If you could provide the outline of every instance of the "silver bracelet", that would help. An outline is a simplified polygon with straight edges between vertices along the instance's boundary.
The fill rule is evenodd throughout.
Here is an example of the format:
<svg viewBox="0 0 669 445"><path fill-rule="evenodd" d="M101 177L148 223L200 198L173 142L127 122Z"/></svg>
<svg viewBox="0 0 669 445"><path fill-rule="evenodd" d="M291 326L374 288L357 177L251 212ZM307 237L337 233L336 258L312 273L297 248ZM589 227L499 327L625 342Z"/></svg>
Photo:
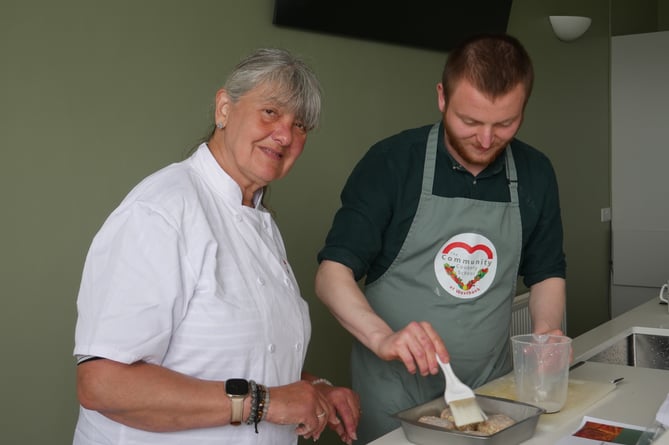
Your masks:
<svg viewBox="0 0 669 445"><path fill-rule="evenodd" d="M263 417L267 414L270 401L270 388L268 387L266 387L264 396Z"/></svg>
<svg viewBox="0 0 669 445"><path fill-rule="evenodd" d="M319 378L312 381L311 382L312 385L323 384L325 384L332 387L334 386L330 381L324 378Z"/></svg>

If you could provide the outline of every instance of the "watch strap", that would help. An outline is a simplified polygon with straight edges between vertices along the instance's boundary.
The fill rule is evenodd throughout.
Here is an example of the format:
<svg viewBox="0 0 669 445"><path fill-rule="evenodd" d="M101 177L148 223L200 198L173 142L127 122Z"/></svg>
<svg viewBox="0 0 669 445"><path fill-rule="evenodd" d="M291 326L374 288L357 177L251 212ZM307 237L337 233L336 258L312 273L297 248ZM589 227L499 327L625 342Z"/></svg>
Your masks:
<svg viewBox="0 0 669 445"><path fill-rule="evenodd" d="M231 404L231 419L230 424L236 426L242 424L244 401L245 396L230 396Z"/></svg>

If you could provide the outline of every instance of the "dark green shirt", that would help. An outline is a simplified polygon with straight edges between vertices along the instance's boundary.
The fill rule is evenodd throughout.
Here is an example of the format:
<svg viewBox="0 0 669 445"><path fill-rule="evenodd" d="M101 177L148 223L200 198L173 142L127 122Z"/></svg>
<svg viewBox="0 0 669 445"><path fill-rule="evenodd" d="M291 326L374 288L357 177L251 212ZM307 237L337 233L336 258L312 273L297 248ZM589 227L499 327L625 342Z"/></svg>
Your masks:
<svg viewBox="0 0 669 445"><path fill-rule="evenodd" d="M318 255L318 262L326 259L341 263L351 268L357 281L366 275L366 283L371 283L382 275L392 263L403 244L416 212L420 194L427 139L431 126L407 130L376 143L356 165L341 194L342 206L337 212L323 248ZM510 144L517 170L523 243L519 273L527 287L551 277L566 277L566 264L563 249L563 234L556 177L549 159L542 153L515 138ZM452 158L444 146L442 123L432 194L445 197L461 197L487 201L510 202L504 156L500 156L475 178Z"/></svg>

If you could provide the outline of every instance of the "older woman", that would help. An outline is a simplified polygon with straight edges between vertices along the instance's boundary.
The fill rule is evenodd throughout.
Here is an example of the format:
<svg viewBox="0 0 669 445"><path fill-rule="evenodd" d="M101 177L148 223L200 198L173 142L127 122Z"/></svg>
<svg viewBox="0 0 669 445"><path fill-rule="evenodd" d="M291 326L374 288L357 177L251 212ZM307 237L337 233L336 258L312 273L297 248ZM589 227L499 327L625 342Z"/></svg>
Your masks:
<svg viewBox="0 0 669 445"><path fill-rule="evenodd" d="M355 439L359 413L358 396L348 388L334 387L326 380L303 372L302 368L310 336L310 322L306 302L301 298L278 228L261 202L266 185L286 175L302 152L309 131L317 125L321 108L320 84L308 66L286 51L262 48L237 65L215 99L215 127L208 141L200 145L191 157L152 174L133 189L96 234L87 257L78 298L78 319L76 328L77 386L81 407L73 444L295 444L299 435L317 440L328 423L347 444Z"/></svg>

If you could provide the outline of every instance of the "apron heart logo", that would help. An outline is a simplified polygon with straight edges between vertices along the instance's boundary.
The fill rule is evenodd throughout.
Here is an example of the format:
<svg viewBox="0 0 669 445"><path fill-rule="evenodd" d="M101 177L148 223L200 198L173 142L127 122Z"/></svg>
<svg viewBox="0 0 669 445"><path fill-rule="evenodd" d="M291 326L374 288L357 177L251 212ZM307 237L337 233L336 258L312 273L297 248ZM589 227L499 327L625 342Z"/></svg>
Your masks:
<svg viewBox="0 0 669 445"><path fill-rule="evenodd" d="M456 273L456 265L447 263L444 263L444 269L447 274L456 284L461 290L469 290L488 273L489 269L488 267L483 267L477 270L473 278L466 282ZM446 257L450 257L450 253L456 249L464 249L469 255L471 257L475 256L477 251L481 251L488 260L492 260L494 254L488 246L481 244L479 244L472 246L464 242L454 242L446 245L442 252ZM472 263L477 260L464 260L465 262Z"/></svg>
<svg viewBox="0 0 669 445"><path fill-rule="evenodd" d="M463 281L454 271L454 267L448 264L444 264L444 268L446 272L453 280L457 284L459 288L463 290L467 290L471 289L473 285L481 279L487 274L489 269L487 268L480 269L477 273L474 278L465 283Z"/></svg>
<svg viewBox="0 0 669 445"><path fill-rule="evenodd" d="M449 239L436 250L433 263L435 277L442 289L455 298L464 299L472 299L477 298L486 293L494 281L496 276L498 259L496 246L484 234L468 232L456 234Z"/></svg>

